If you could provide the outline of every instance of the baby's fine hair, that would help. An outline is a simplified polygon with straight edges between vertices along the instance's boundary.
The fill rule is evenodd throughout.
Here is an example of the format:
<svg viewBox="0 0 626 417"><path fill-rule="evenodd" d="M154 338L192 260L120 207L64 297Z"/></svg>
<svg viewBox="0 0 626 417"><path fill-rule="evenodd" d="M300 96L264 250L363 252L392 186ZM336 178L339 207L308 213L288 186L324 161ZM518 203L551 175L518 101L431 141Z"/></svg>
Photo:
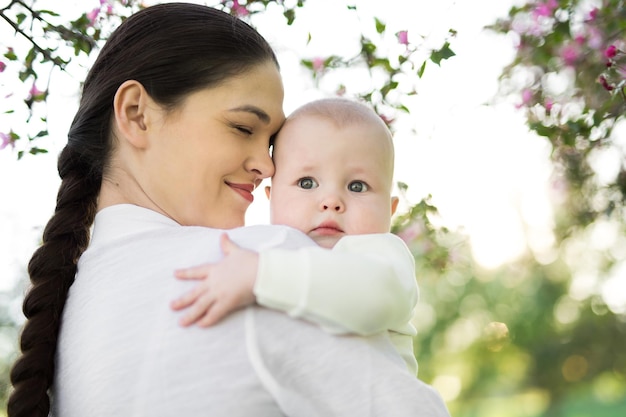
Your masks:
<svg viewBox="0 0 626 417"><path fill-rule="evenodd" d="M378 126L389 142L392 160L394 155L393 138L392 134L384 120L374 111L374 109L365 103L358 101L340 97L333 97L314 100L299 107L290 114L285 123L286 124L301 117L308 116L319 117L331 122L339 128L346 128L358 124L371 123Z"/></svg>
<svg viewBox="0 0 626 417"><path fill-rule="evenodd" d="M9 417L47 417L50 409L49 389L53 383L57 342L65 302L76 273L78 259L89 244L89 231L95 217L99 192L103 177L107 172L113 144L112 126L114 97L119 86L127 80L139 81L154 101L167 110L173 110L191 93L215 86L267 62L278 64L272 48L260 34L249 25L225 12L202 5L183 3L165 3L145 8L125 20L109 38L86 77L78 110L68 133L68 142L58 158L58 170L61 180L54 213L44 229L42 243L33 255L28 266L31 284L23 303L23 313L27 319L21 335L21 355L16 361L9 375L13 386L7 409Z"/></svg>

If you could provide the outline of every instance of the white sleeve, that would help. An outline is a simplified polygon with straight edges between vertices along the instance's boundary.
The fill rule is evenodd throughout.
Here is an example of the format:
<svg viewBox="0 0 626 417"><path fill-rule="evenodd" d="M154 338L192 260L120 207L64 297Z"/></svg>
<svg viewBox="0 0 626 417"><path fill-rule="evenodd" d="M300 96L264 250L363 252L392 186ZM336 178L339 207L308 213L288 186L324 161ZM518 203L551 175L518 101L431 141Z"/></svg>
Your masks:
<svg viewBox="0 0 626 417"><path fill-rule="evenodd" d="M415 335L415 329L410 323L418 297L414 260L409 250L400 238L390 233L384 234L354 235L343 237L332 250L312 246L296 250L274 249L260 251L258 276L254 290L259 305L284 311L291 315L317 323L327 331L334 333L353 333L361 335L369 335L390 329L403 334Z"/></svg>
<svg viewBox="0 0 626 417"><path fill-rule="evenodd" d="M389 340L387 332L369 336L340 336L328 334L314 324L289 319L279 312L268 309L257 308L246 311L246 343L252 365L262 383L276 401L285 415L291 417L315 417L322 416L345 417L361 416L378 417L450 417L444 401L434 389L410 374Z"/></svg>

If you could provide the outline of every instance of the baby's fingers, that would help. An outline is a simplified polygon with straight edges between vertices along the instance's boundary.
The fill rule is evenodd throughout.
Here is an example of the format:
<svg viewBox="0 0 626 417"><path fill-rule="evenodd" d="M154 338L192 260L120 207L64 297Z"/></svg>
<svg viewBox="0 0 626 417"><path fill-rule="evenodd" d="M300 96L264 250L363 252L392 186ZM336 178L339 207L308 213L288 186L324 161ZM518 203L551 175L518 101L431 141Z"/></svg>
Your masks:
<svg viewBox="0 0 626 417"><path fill-rule="evenodd" d="M211 307L197 323L201 327L209 327L216 324L220 321L232 311L235 309L228 307L225 303L221 302L216 302L211 305Z"/></svg>
<svg viewBox="0 0 626 417"><path fill-rule="evenodd" d="M209 274L210 270L210 265L202 265L194 267L179 269L174 272L175 276L180 279L187 280L193 280L202 279L206 278Z"/></svg>
<svg viewBox="0 0 626 417"><path fill-rule="evenodd" d="M188 310L185 314L180 320L180 324L185 327L199 322L204 317L209 314L215 301L212 297L207 296L199 298Z"/></svg>
<svg viewBox="0 0 626 417"><path fill-rule="evenodd" d="M178 298L172 301L170 305L173 310L180 310L188 307L192 305L204 292L204 290L200 285L184 294Z"/></svg>

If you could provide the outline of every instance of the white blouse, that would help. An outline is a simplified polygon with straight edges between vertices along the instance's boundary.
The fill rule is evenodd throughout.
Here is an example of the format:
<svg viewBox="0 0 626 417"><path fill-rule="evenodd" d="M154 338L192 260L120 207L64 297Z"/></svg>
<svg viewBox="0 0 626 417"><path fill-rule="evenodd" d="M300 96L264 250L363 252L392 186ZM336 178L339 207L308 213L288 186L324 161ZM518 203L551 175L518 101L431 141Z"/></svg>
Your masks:
<svg viewBox="0 0 626 417"><path fill-rule="evenodd" d="M219 260L219 236L223 231L199 227L185 227L151 210L131 205L119 205L104 209L97 214L91 244L79 261L78 272L65 306L57 353L56 373L53 388L53 415L58 417L151 416L221 417L336 416L449 416L444 403L434 390L410 374L385 332L366 337L330 335L319 327L270 309L251 307L231 315L212 328L179 327L180 312L173 312L169 306L172 300L190 289L194 282L177 280L173 276L174 269ZM272 247L297 248L312 244L303 234L282 226L253 226L229 230L229 236L241 246L256 250Z"/></svg>

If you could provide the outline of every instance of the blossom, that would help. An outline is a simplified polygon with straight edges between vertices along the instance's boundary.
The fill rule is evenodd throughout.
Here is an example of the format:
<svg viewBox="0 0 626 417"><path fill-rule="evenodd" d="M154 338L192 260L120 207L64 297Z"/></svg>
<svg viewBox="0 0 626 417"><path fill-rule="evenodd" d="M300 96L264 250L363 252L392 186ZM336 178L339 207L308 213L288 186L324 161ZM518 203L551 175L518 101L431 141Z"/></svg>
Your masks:
<svg viewBox="0 0 626 417"><path fill-rule="evenodd" d="M95 8L91 11L86 14L88 15L86 15L90 23L90 26L94 26L96 22L100 12L100 7L96 7L98 8Z"/></svg>
<svg viewBox="0 0 626 417"><path fill-rule="evenodd" d="M552 16L554 10L558 8L558 4L557 0L549 0L545 3L539 3L533 11L533 17L536 19L540 17L547 17Z"/></svg>
<svg viewBox="0 0 626 417"><path fill-rule="evenodd" d="M5 149L8 145L10 145L14 148L15 145L13 140L12 140L10 135L0 132L0 150L1 150Z"/></svg>
<svg viewBox="0 0 626 417"><path fill-rule="evenodd" d="M610 45L605 49L604 54L604 56L609 59L613 58L616 56L617 52L617 47L614 45Z"/></svg>
<svg viewBox="0 0 626 417"><path fill-rule="evenodd" d="M546 110L548 113L551 111L554 104L553 100L549 98L546 98L544 104L544 106Z"/></svg>
<svg viewBox="0 0 626 417"><path fill-rule="evenodd" d="M607 80L605 76L601 75L598 80L604 89L608 91L611 91L615 88L611 85L609 85Z"/></svg>
<svg viewBox="0 0 626 417"><path fill-rule="evenodd" d="M0 61L0 73L2 73L6 68L6 64L2 61Z"/></svg>
<svg viewBox="0 0 626 417"><path fill-rule="evenodd" d="M403 45L408 45L408 31L406 30L404 30L397 33L398 42Z"/></svg>
<svg viewBox="0 0 626 417"><path fill-rule="evenodd" d="M528 89L524 89L521 93L522 102L516 105L515 107L519 109L520 108L528 105L532 102L533 94L532 90L527 88Z"/></svg>
<svg viewBox="0 0 626 417"><path fill-rule="evenodd" d="M575 64L578 59L580 54L579 50L576 46L572 45L567 45L562 48L560 52L560 56L566 65L571 66Z"/></svg>
<svg viewBox="0 0 626 417"><path fill-rule="evenodd" d="M407 244L409 244L415 240L423 234L424 230L421 224L416 223L412 223L406 228L398 232L397 235L399 237Z"/></svg>
<svg viewBox="0 0 626 417"><path fill-rule="evenodd" d="M232 9L238 16L245 16L249 15L249 11L247 10L245 6L240 5L238 0L233 0L233 4Z"/></svg>
<svg viewBox="0 0 626 417"><path fill-rule="evenodd" d="M595 27L592 27L588 28L588 36L587 45L592 49L597 49L601 48L604 42L603 37L603 35L601 31Z"/></svg>
<svg viewBox="0 0 626 417"><path fill-rule="evenodd" d="M318 72L324 69L325 65L325 61L323 58L319 57L315 57L312 61L312 66L314 71Z"/></svg>
<svg viewBox="0 0 626 417"><path fill-rule="evenodd" d="M383 114L379 114L381 115L379 116L387 126L391 126L395 120L395 118L390 117Z"/></svg>
<svg viewBox="0 0 626 417"><path fill-rule="evenodd" d="M593 8L589 13L588 21L592 21L596 19L599 9L597 8Z"/></svg>
<svg viewBox="0 0 626 417"><path fill-rule="evenodd" d="M46 91L42 91L37 88L35 83L34 82L29 92L30 95L29 98L34 101L39 101L43 100Z"/></svg>

